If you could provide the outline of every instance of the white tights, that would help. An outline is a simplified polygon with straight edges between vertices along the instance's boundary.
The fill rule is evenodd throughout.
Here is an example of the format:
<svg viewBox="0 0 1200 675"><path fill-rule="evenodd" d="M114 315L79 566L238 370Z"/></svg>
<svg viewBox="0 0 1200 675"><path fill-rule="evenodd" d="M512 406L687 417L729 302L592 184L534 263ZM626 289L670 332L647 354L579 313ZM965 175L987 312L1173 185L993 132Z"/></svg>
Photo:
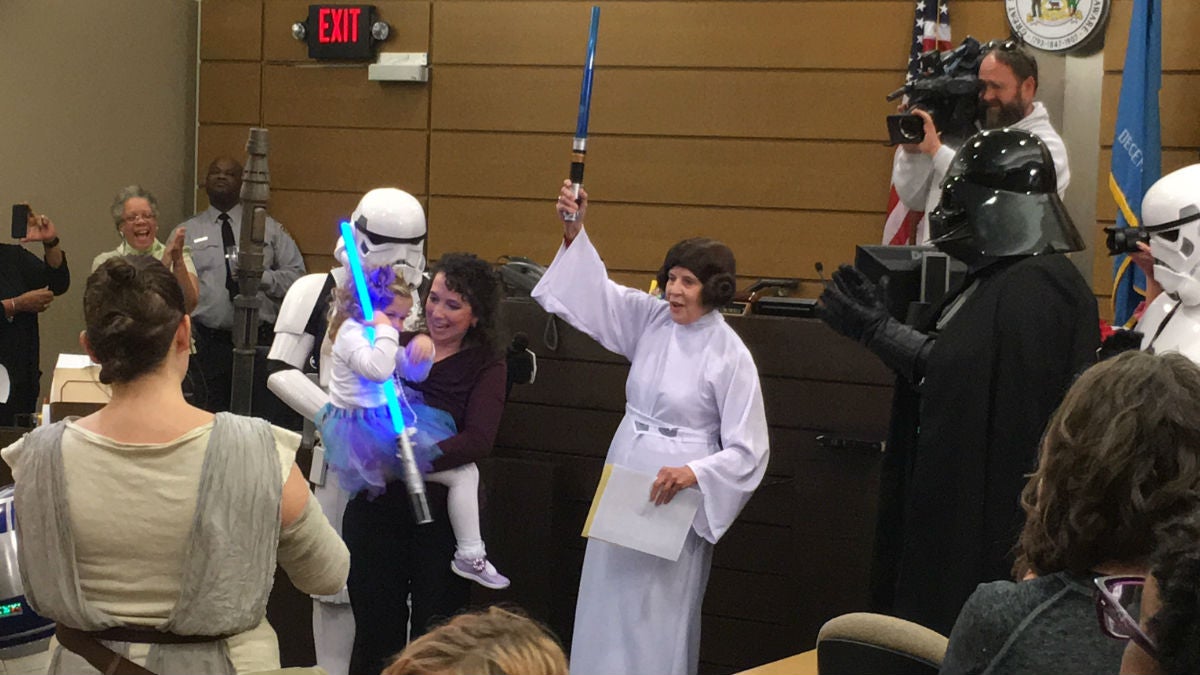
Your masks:
<svg viewBox="0 0 1200 675"><path fill-rule="evenodd" d="M424 474L425 479L448 487L447 511L456 539L456 555L460 558L472 559L486 557L486 550L481 537L478 500L479 470L473 462L448 470Z"/></svg>

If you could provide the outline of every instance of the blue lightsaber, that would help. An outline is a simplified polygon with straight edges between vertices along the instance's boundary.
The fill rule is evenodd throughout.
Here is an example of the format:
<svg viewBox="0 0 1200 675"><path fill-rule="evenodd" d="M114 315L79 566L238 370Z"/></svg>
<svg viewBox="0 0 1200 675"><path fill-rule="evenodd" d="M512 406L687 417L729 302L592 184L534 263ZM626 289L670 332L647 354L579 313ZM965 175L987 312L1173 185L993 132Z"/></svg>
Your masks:
<svg viewBox="0 0 1200 675"><path fill-rule="evenodd" d="M424 481L417 467L411 443L406 432L395 383L393 378L389 377L383 384L387 408L397 437L397 453L403 468L403 479L412 504L415 521L419 524L425 524L433 521L428 505ZM374 312L351 224L347 221L342 221L340 227L348 262L364 317L363 327L368 340L373 346L375 339L375 327L370 322Z"/></svg>
<svg viewBox="0 0 1200 675"><path fill-rule="evenodd" d="M593 6L592 10L586 58L581 86L577 126L572 146L572 159L570 173L573 195L577 199L583 182L593 77L594 62L600 14L600 6ZM576 220L576 214L565 214L564 219L570 221Z"/></svg>

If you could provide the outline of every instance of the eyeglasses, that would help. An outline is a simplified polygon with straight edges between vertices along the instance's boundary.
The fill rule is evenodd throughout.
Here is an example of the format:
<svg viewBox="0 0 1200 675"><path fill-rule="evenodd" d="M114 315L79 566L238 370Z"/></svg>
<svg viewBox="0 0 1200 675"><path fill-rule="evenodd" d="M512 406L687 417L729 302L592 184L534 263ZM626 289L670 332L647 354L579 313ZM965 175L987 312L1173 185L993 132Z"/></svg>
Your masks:
<svg viewBox="0 0 1200 675"><path fill-rule="evenodd" d="M1139 576L1107 576L1093 579L1098 590L1095 596L1097 615L1102 632L1112 638L1133 641L1153 658L1157 658L1157 650L1152 640L1140 627L1127 608L1140 601L1142 588L1146 578Z"/></svg>
<svg viewBox="0 0 1200 675"><path fill-rule="evenodd" d="M153 214L140 213L136 214L130 214L122 217L123 222L129 224L133 224L139 221L148 221L146 222L154 221L157 217Z"/></svg>
<svg viewBox="0 0 1200 675"><path fill-rule="evenodd" d="M998 49L1002 51L1012 51L1017 49L1020 47L1020 43L1013 39L1008 39L1004 40L993 40L988 42L983 45L982 51L986 52L994 49Z"/></svg>

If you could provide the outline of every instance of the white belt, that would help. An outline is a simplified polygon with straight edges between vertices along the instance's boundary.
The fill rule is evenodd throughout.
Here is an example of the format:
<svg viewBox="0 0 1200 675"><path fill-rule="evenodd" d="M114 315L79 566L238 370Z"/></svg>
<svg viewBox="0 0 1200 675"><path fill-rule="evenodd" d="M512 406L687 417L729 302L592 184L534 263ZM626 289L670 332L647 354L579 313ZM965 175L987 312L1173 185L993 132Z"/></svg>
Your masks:
<svg viewBox="0 0 1200 675"><path fill-rule="evenodd" d="M712 444L719 444L720 437L718 433L687 427L671 425L634 409L631 405L626 404L626 416L630 418L635 434L648 434L676 440Z"/></svg>

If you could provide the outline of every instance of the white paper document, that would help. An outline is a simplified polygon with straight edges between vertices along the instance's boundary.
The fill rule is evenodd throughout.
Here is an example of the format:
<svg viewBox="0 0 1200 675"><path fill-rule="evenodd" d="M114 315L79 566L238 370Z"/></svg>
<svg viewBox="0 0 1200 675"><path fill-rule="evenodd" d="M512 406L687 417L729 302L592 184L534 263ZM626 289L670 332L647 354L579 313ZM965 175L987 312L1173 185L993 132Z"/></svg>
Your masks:
<svg viewBox="0 0 1200 675"><path fill-rule="evenodd" d="M651 487L656 477L611 464L606 464L584 527L583 536L597 539L673 561L678 560L682 547L703 498L699 490L692 488L680 490L668 504L656 505L649 498Z"/></svg>

